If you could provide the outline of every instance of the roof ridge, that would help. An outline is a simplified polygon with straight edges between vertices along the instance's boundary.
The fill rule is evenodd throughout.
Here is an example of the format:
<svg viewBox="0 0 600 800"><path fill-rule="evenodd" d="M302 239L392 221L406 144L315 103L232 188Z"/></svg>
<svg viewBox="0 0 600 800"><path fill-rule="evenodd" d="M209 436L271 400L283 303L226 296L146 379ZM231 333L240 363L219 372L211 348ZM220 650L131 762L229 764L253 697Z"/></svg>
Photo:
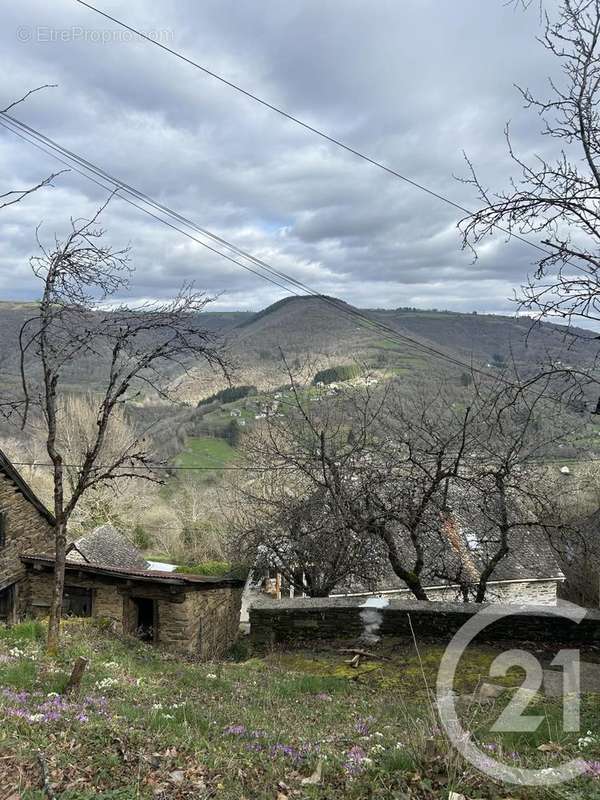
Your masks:
<svg viewBox="0 0 600 800"><path fill-rule="evenodd" d="M1 448L0 451L0 473L4 474L17 488L18 490L52 526L56 526L56 519L52 513L39 498L30 486L21 475Z"/></svg>

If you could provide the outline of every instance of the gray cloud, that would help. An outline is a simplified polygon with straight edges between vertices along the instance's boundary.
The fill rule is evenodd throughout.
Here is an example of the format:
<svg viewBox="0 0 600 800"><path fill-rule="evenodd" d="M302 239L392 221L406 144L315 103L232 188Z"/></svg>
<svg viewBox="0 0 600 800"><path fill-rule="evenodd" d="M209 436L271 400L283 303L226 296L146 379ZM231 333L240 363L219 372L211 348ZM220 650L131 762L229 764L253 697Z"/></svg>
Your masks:
<svg viewBox="0 0 600 800"><path fill-rule="evenodd" d="M35 95L15 112L18 117L201 224L318 289L362 306L422 305L461 310L511 311L512 288L523 282L536 254L531 248L498 240L485 247L476 263L460 249L455 210L335 148L146 43L128 40L119 29L69 0L24 0L3 10L1 40L0 106L40 83L58 83L58 88ZM451 176L463 172L462 151L469 151L489 186L504 186L511 170L501 130L510 117L518 148L526 154L552 145L538 136L538 119L523 110L514 82L540 88L556 67L534 40L539 25L536 12L516 13L499 0L441 3L437 0L381 0L376 4L306 0L300 2L212 0L156 4L103 0L101 6L250 89L462 204L475 205L473 193ZM285 293L219 258L116 198L105 212L104 224L115 247L130 243L136 271L131 298L169 297L185 279L221 296L215 305L223 309L263 307ZM42 221L42 238L66 232L70 217L91 214L106 195L73 171L0 216L0 298L32 299L39 292L28 268L28 257L36 252L35 227ZM58 168L52 159L1 130L0 135L0 188L26 186Z"/></svg>

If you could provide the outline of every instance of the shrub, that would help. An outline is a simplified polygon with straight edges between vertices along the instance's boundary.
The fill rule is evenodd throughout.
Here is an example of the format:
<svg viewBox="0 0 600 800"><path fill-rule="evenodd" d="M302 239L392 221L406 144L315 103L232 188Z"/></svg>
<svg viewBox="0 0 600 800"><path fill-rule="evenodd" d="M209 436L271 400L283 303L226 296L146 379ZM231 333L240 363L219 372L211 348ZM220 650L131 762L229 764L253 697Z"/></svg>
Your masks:
<svg viewBox="0 0 600 800"><path fill-rule="evenodd" d="M139 549L146 550L152 546L152 539L150 535L142 525L138 524L134 528L132 534L133 544Z"/></svg>
<svg viewBox="0 0 600 800"><path fill-rule="evenodd" d="M198 402L198 407L210 404L214 402L225 403L230 403L248 396L257 393L257 387L253 385L240 385L242 386L229 387L218 392L208 397L203 399Z"/></svg>
<svg viewBox="0 0 600 800"><path fill-rule="evenodd" d="M238 564L234 564L230 562L216 561L207 561L196 564L187 566L179 566L175 571L178 573L195 575L221 577L226 576L244 579L248 576L249 569L246 565Z"/></svg>

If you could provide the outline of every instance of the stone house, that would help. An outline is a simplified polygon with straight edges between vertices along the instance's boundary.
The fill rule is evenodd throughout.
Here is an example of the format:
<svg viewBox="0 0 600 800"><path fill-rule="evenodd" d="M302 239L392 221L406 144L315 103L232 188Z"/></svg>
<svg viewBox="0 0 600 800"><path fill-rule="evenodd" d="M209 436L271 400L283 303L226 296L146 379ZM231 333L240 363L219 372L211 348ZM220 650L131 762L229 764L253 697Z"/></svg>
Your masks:
<svg viewBox="0 0 600 800"><path fill-rule="evenodd" d="M475 590L481 574L498 546L491 531L485 528L485 522L476 515L466 516L455 512L447 515L443 524L422 537L424 565L420 577L421 583L430 601L455 602L474 599ZM486 602L512 604L557 605L565 577L545 536L534 528L524 528L511 534L509 550L496 566L486 588ZM386 561L376 585L364 585L357 581L350 580L339 585L330 597L376 597L412 601L415 597ZM285 581L274 564L269 576L264 582L262 591L278 599L293 597L299 593ZM399 548L408 553L414 552L408 538Z"/></svg>
<svg viewBox="0 0 600 800"><path fill-rule="evenodd" d="M211 659L221 656L236 639L239 627L241 599L244 581L234 578L193 575L170 572L116 567L68 559L66 567L64 613L76 616L92 617L108 621L116 632L130 634L174 652L203 659ZM54 565L54 558L41 554L31 554L21 557L28 571L31 597L31 611L34 616L46 616L50 604Z"/></svg>
<svg viewBox="0 0 600 800"><path fill-rule="evenodd" d="M25 552L47 551L52 547L54 519L53 515L36 496L11 463L5 454L0 449L0 622L13 623L25 616L29 607L29 590L26 569L20 558Z"/></svg>
<svg viewBox="0 0 600 800"><path fill-rule="evenodd" d="M67 556L63 612L67 615L105 619L116 632L131 634L175 652L204 659L216 658L231 646L238 633L243 580L233 577L216 577L152 570L137 550L112 526L102 526L71 544ZM0 450L0 622L13 623L29 616L45 617L49 611L54 575L53 534L54 518L4 454Z"/></svg>

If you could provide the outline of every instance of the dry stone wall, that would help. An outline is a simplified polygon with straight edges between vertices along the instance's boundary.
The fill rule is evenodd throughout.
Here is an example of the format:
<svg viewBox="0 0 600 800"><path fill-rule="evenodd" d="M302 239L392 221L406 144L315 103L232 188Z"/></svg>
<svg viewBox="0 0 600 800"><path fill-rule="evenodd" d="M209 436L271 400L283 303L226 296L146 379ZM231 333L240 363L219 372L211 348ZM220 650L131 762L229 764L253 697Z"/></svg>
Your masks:
<svg viewBox="0 0 600 800"><path fill-rule="evenodd" d="M0 473L0 510L6 512L5 545L0 547L0 590L12 585L15 585L15 619L22 619L25 615L30 603L29 585L25 578L25 570L20 558L23 553L48 552L52 550L54 542L53 530L48 520L17 490L12 482Z"/></svg>
<svg viewBox="0 0 600 800"><path fill-rule="evenodd" d="M467 603L428 602L373 598L368 600L346 598L275 600L261 598L253 603L249 613L252 641L259 646L308 642L317 639L342 639L371 642L378 638L389 636L411 638L413 629L418 638L447 641L472 617L482 609L482 605ZM554 615L544 606L495 605L490 605L492 621L480 638L484 641L504 640L557 642L587 645L600 644L600 611L588 609L584 619L578 624Z"/></svg>
<svg viewBox="0 0 600 800"><path fill-rule="evenodd" d="M109 584L89 578L78 578L67 573L65 582L66 586L72 586L93 590L92 616L113 622L116 632L123 632L124 608L124 598L115 585ZM32 615L39 617L47 616L50 606L54 576L52 572L37 572L33 569L29 574L29 583L30 605Z"/></svg>
<svg viewBox="0 0 600 800"><path fill-rule="evenodd" d="M487 589L487 599L492 602L514 604L549 605L556 606L558 595L558 588L562 581L557 579L529 580L494 582L489 582ZM447 602L461 602L460 590L455 587L442 587L432 589L428 587L427 592L429 600ZM414 597L409 590L398 590L391 592L386 592L385 596L391 599L398 599L408 601L413 601Z"/></svg>

